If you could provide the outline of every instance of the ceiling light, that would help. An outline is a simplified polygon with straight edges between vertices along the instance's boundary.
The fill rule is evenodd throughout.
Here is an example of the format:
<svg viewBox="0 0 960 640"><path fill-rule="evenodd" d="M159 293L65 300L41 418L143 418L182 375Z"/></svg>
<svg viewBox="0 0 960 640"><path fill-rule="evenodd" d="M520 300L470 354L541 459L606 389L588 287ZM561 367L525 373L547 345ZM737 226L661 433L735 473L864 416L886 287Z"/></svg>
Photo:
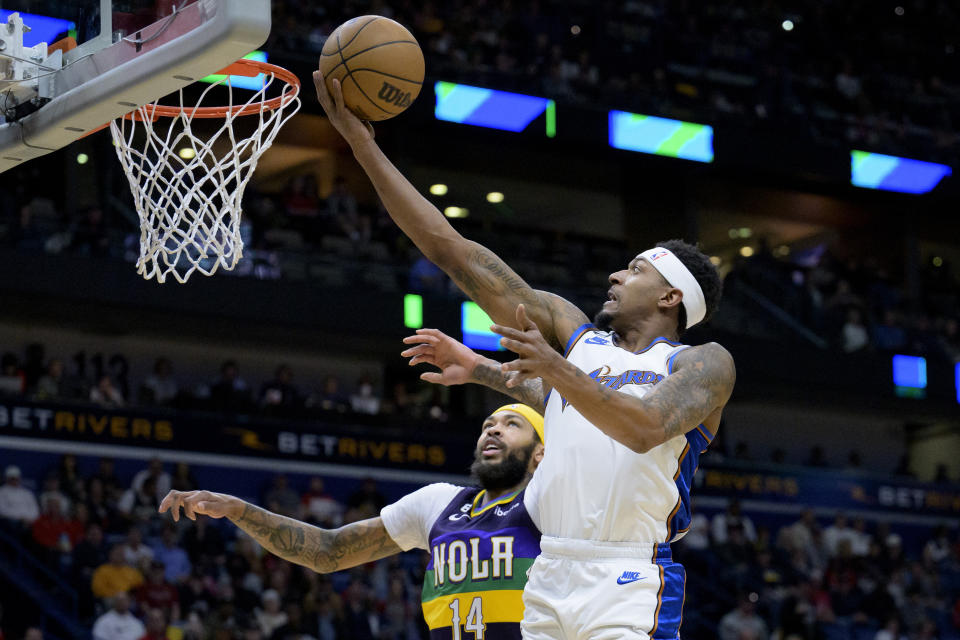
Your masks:
<svg viewBox="0 0 960 640"><path fill-rule="evenodd" d="M493 203L495 204L500 203L504 201L504 194L500 192L491 192L486 195L486 199L489 203Z"/></svg>
<svg viewBox="0 0 960 640"><path fill-rule="evenodd" d="M89 161L89 157L88 154L84 153L79 153L76 158L76 162L80 165L84 165L85 164Z"/></svg>
<svg viewBox="0 0 960 640"><path fill-rule="evenodd" d="M448 192L448 187L444 184L438 183L430 186L429 190L432 195L439 196L445 196Z"/></svg>
<svg viewBox="0 0 960 640"><path fill-rule="evenodd" d="M783 30L788 32L793 30L794 29L794 25L793 21L787 19L783 21L781 25Z"/></svg>
<svg viewBox="0 0 960 640"><path fill-rule="evenodd" d="M741 256L749 258L754 254L753 248L749 246L744 246L740 248L739 252Z"/></svg>
<svg viewBox="0 0 960 640"><path fill-rule="evenodd" d="M177 153L180 158L184 160L190 160L196 157L196 151L192 148L180 148Z"/></svg>
<svg viewBox="0 0 960 640"><path fill-rule="evenodd" d="M722 259L718 256L710 256L710 261L714 266L718 266L722 263Z"/></svg>
<svg viewBox="0 0 960 640"><path fill-rule="evenodd" d="M444 215L449 218L463 218L467 217L469 213L468 209L456 206L449 206L444 209Z"/></svg>

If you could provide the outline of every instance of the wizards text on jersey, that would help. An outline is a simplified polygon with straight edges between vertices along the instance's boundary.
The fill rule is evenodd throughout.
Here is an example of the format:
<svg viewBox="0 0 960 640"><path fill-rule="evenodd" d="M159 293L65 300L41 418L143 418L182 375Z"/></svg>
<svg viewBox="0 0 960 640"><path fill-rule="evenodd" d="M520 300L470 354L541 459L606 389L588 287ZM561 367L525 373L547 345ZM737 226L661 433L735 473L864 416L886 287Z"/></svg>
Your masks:
<svg viewBox="0 0 960 640"><path fill-rule="evenodd" d="M624 371L616 375L611 375L611 369L609 365L604 365L587 374L593 379L603 385L615 390L619 390L623 386L634 384L637 385L652 384L656 384L663 380L664 375L656 373L652 371L636 370L630 370ZM562 400L562 409L566 408L568 402L564 397Z"/></svg>

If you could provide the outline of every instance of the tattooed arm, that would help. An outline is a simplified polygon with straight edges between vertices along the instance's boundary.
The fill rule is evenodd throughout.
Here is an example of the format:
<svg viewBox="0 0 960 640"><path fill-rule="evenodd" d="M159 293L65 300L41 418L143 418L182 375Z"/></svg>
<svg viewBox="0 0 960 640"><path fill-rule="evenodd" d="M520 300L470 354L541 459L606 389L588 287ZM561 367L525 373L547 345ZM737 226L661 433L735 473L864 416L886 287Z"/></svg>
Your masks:
<svg viewBox="0 0 960 640"><path fill-rule="evenodd" d="M263 509L232 496L206 491L170 491L159 507L161 514L171 509L174 520L178 520L181 506L187 518L196 519L196 515L206 515L216 518L226 517L273 554L321 573L327 573L352 567L401 552L400 548L389 535L381 519L377 517L349 524L334 530L322 529Z"/></svg>
<svg viewBox="0 0 960 640"><path fill-rule="evenodd" d="M736 374L733 359L723 347L713 342L681 351L674 361L674 372L659 383L644 397L638 398L612 389L599 383L564 359L543 376L544 382L551 385L591 423L611 437L635 451L643 453L679 435L691 431L702 423L713 433L718 426L721 412L732 394Z"/></svg>
<svg viewBox="0 0 960 640"><path fill-rule="evenodd" d="M519 359L500 365L503 372L513 375L508 384L513 386L532 378L541 378L544 385L550 385L581 413L592 424L615 440L635 451L643 453L702 424L711 432L715 432L719 424L721 411L729 399L735 382L735 370L732 356L722 347L714 342L680 351L674 360L674 372L660 382L641 399L612 389L598 382L551 349L521 305L516 312L517 323L523 330L494 325L493 330L502 336L502 344L519 355Z"/></svg>

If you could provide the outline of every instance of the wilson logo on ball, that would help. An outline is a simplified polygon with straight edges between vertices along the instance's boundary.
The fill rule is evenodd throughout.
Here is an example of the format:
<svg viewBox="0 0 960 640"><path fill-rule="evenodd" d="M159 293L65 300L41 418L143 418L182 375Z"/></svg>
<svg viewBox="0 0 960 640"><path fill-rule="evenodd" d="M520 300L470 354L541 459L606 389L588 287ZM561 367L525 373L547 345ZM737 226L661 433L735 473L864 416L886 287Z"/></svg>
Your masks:
<svg viewBox="0 0 960 640"><path fill-rule="evenodd" d="M383 100L391 103L401 108L405 108L411 104L412 100L410 92L405 92L384 80L377 97Z"/></svg>

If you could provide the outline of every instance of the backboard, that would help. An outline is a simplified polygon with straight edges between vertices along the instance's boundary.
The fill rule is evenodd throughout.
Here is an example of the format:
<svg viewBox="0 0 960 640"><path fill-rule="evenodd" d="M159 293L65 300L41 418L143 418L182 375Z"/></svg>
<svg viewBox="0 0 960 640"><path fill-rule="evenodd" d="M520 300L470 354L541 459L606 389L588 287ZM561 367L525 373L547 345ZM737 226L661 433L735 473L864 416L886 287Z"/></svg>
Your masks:
<svg viewBox="0 0 960 640"><path fill-rule="evenodd" d="M268 37L271 25L270 0L38 0L0 0L0 172L62 147L146 103L152 102L231 64L262 45Z"/></svg>

